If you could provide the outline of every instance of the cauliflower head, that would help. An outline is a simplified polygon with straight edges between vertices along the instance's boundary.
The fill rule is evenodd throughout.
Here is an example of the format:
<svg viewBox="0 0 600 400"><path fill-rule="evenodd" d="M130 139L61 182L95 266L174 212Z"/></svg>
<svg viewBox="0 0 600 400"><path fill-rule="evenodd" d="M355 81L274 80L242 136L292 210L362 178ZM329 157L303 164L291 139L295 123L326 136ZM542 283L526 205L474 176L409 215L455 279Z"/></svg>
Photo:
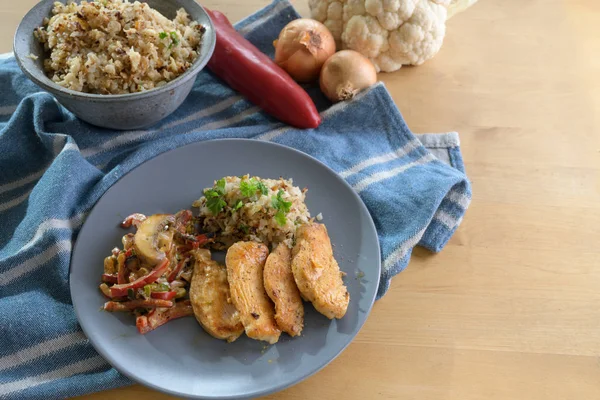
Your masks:
<svg viewBox="0 0 600 400"><path fill-rule="evenodd" d="M403 64L419 65L434 56L441 48L446 30L447 8L460 0L308 0L312 17L326 25L335 38L338 49L349 49L357 51L370 59L378 71L390 72L399 69Z"/></svg>

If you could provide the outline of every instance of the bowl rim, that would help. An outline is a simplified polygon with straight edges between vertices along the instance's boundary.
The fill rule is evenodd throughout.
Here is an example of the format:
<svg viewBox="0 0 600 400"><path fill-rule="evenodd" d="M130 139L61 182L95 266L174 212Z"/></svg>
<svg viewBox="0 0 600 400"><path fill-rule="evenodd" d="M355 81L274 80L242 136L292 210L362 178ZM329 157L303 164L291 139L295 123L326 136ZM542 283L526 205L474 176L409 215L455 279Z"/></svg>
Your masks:
<svg viewBox="0 0 600 400"><path fill-rule="evenodd" d="M30 9L21 20L16 29L13 39L13 52L18 65L25 75L37 85L50 92L77 98L102 102L136 100L151 97L174 89L195 77L206 65L212 56L216 43L216 34L213 22L209 14L202 5L193 0L188 3L193 7L198 7L200 11L206 15L208 24L202 24L206 27L202 40L201 45L208 45L209 49L204 58L199 55L190 68L174 79L159 87L156 87L142 92L119 94L98 94L81 92L66 88L57 84L47 77L42 69L44 80L38 79L34 74L30 72L31 67L24 62L25 55L20 53L17 45L18 35L25 21L32 18L33 12L37 9L44 7L49 3L60 2L65 4L70 0L41 0ZM137 0L144 3L148 3L148 0ZM186 12L188 12L188 6L185 6ZM73 0L79 3L82 0ZM209 40L205 40L208 36Z"/></svg>

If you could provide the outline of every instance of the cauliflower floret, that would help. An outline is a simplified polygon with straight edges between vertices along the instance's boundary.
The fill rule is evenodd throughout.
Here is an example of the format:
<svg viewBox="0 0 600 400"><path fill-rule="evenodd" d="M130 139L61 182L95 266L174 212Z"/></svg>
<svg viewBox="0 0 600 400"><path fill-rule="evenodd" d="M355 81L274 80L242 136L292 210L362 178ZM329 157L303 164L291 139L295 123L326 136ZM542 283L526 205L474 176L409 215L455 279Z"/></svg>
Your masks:
<svg viewBox="0 0 600 400"><path fill-rule="evenodd" d="M466 2L472 4L477 0L308 0L313 18L325 24L332 32L338 49L350 49L360 52L371 60L378 71L392 72L398 69L404 64L418 65L433 57L441 48L445 34L445 24L448 6Z"/></svg>

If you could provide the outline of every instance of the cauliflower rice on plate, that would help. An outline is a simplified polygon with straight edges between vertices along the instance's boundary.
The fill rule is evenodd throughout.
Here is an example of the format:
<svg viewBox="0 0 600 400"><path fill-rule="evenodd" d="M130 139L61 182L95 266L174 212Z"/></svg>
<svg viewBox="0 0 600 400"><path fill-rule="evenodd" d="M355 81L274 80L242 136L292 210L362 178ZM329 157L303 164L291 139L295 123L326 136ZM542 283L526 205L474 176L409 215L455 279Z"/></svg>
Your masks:
<svg viewBox="0 0 600 400"><path fill-rule="evenodd" d="M292 247L297 226L310 221L310 214L304 202L307 189L301 189L293 185L293 179L265 179L245 175L240 177L236 176L228 176L216 181L213 187L204 189L204 195L192 205L198 207L202 227L205 231L217 233L220 241L216 247L225 248L238 241L258 241L266 244L285 243L288 247Z"/></svg>

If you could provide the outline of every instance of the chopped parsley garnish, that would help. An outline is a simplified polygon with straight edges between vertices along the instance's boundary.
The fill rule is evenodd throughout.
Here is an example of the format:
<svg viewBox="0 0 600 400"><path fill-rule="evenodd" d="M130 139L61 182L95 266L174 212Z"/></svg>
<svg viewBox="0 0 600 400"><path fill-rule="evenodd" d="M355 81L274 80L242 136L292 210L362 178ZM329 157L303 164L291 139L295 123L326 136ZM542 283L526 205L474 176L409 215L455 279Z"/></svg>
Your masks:
<svg viewBox="0 0 600 400"><path fill-rule="evenodd" d="M247 180L242 180L240 183L240 190L243 196L247 197L251 197L255 195L259 190L262 195L268 195L268 188L262 182L255 179L256 178L252 178Z"/></svg>
<svg viewBox="0 0 600 400"><path fill-rule="evenodd" d="M249 227L243 224L242 223L239 227L239 229L243 231L246 234L248 234L249 230Z"/></svg>
<svg viewBox="0 0 600 400"><path fill-rule="evenodd" d="M170 32L170 36L172 41L168 48L170 49L173 46L177 46L178 42L179 44L179 39L176 32Z"/></svg>
<svg viewBox="0 0 600 400"><path fill-rule="evenodd" d="M276 196L272 196L272 207L278 211L275 215L275 219L279 225L283 225L287 222L286 215L290 210L292 202L286 201L282 198L284 192L281 188Z"/></svg>
<svg viewBox="0 0 600 400"><path fill-rule="evenodd" d="M166 291L170 291L170 286L164 283L159 283L157 289L157 291L166 292Z"/></svg>
<svg viewBox="0 0 600 400"><path fill-rule="evenodd" d="M259 181L257 185L262 195L267 195L268 193L268 188L263 183Z"/></svg>
<svg viewBox="0 0 600 400"><path fill-rule="evenodd" d="M206 207L210 210L213 215L215 215L219 214L226 205L227 203L217 194L215 197L211 197L207 196ZM211 193L214 194L214 192Z"/></svg>
<svg viewBox="0 0 600 400"><path fill-rule="evenodd" d="M217 191L220 193L218 194L224 195L224 194L226 183L224 178L222 178L217 181L215 186Z"/></svg>
<svg viewBox="0 0 600 400"><path fill-rule="evenodd" d="M285 212L281 211L283 210L278 210L276 214L275 215L275 220L276 220L278 224L282 226L286 224L287 220Z"/></svg>
<svg viewBox="0 0 600 400"><path fill-rule="evenodd" d="M216 182L214 188L205 190L204 194L206 199L206 205L213 215L218 215L227 204L223 198L224 194L225 186L225 179L223 178Z"/></svg>
<svg viewBox="0 0 600 400"><path fill-rule="evenodd" d="M235 206L234 209L235 210L236 210L240 209L243 205L243 204L242 200L238 200L238 201Z"/></svg>
<svg viewBox="0 0 600 400"><path fill-rule="evenodd" d="M167 38L168 34L165 32L160 32L159 35L159 37L161 40Z"/></svg>

